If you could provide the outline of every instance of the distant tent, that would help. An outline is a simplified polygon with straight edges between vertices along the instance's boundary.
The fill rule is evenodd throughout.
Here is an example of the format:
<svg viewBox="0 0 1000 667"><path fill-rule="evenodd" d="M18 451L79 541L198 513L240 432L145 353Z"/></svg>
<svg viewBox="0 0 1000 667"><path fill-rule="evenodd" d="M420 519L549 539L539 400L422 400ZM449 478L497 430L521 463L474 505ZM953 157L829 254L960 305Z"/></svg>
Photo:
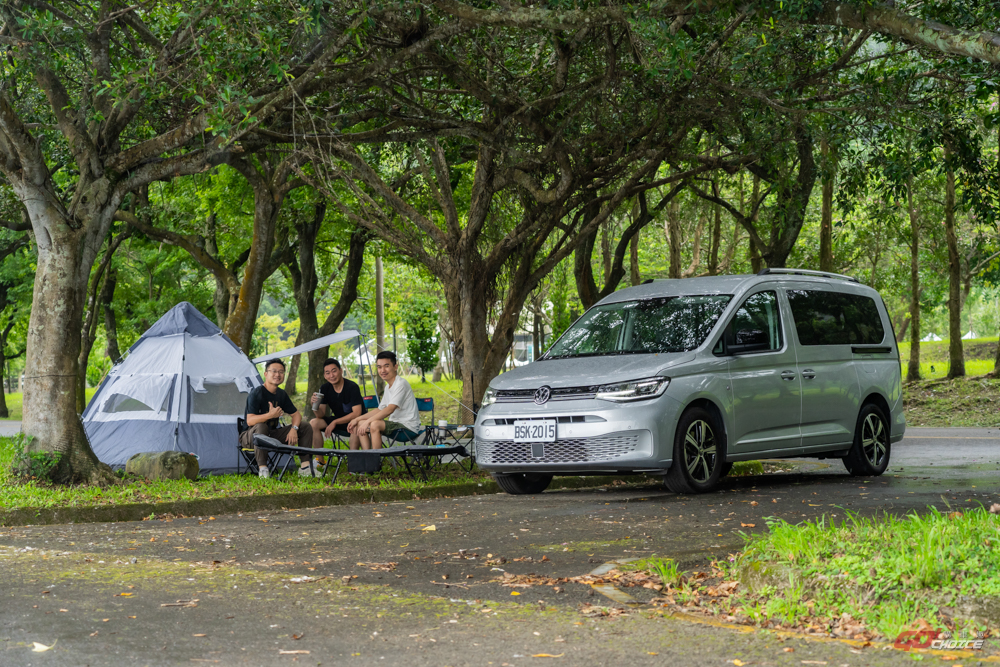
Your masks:
<svg viewBox="0 0 1000 667"><path fill-rule="evenodd" d="M942 338L933 333L928 334L928 335L921 339L921 342L926 342L941 341Z"/></svg>
<svg viewBox="0 0 1000 667"><path fill-rule="evenodd" d="M963 341L964 340L969 340L973 339L978 338L978 336L975 332L970 329L966 334L962 336Z"/></svg>
<svg viewBox="0 0 1000 667"><path fill-rule="evenodd" d="M92 447L99 460L112 466L122 466L135 453L174 450L197 454L202 472L224 472L237 470L236 417L243 417L248 391L263 383L255 365L218 327L189 303L181 302L159 319L130 349L126 358L111 370L84 411L82 419Z"/></svg>

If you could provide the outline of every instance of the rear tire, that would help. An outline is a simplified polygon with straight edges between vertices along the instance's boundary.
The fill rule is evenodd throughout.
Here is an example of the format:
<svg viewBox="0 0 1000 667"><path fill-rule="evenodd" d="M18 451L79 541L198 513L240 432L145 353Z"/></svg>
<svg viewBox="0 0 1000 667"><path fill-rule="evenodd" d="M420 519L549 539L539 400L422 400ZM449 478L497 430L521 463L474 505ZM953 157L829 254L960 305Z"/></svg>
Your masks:
<svg viewBox="0 0 1000 667"><path fill-rule="evenodd" d="M533 494L542 493L551 483L553 476L539 473L519 473L499 474L492 475L500 488L509 494L516 495Z"/></svg>
<svg viewBox="0 0 1000 667"><path fill-rule="evenodd" d="M710 491L715 488L723 475L728 471L726 461L726 442L724 430L715 415L709 411L699 407L693 407L686 411L680 419L675 436L672 465L665 477L665 484L670 491L680 494L701 493Z"/></svg>
<svg viewBox="0 0 1000 667"><path fill-rule="evenodd" d="M881 409L876 404L866 404L861 409L856 426L853 445L849 453L842 460L849 473L853 476L878 476L884 473L887 468L890 456L889 428L887 419Z"/></svg>

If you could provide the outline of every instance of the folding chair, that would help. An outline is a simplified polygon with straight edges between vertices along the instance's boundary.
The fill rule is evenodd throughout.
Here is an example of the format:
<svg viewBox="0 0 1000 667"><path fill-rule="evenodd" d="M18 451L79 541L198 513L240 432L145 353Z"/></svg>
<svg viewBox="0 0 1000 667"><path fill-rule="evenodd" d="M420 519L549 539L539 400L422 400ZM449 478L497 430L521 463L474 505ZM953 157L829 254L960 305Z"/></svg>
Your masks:
<svg viewBox="0 0 1000 667"><path fill-rule="evenodd" d="M402 429L398 430L391 436L384 436L390 447L400 444L410 443L417 444L421 437L424 436L423 440L420 444L434 444L434 403L433 398L416 398L418 412L422 413L427 412L431 412L431 425L422 427L421 429L415 432L408 429Z"/></svg>
<svg viewBox="0 0 1000 667"><path fill-rule="evenodd" d="M248 473L255 476L259 475L259 466L256 459L255 449L252 447L245 447L242 443L240 437L249 427L245 419L237 417L237 448L239 453L237 469L238 474ZM267 452L268 469L274 469L277 462L278 456L273 452ZM241 469L244 462L246 465L246 470Z"/></svg>
<svg viewBox="0 0 1000 667"><path fill-rule="evenodd" d="M373 410L378 408L379 402L377 396L367 396L363 397L364 406L366 410Z"/></svg>

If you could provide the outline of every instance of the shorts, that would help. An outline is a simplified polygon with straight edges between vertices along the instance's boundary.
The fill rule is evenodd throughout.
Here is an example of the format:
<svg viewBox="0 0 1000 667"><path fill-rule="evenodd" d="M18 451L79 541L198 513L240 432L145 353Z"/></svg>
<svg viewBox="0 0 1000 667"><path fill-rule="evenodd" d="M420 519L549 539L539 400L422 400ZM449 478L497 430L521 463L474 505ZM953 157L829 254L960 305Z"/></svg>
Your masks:
<svg viewBox="0 0 1000 667"><path fill-rule="evenodd" d="M397 430L403 429L412 433L416 431L406 426L401 423L390 420L385 420L385 424L386 426L384 434L386 435L390 435L394 434Z"/></svg>

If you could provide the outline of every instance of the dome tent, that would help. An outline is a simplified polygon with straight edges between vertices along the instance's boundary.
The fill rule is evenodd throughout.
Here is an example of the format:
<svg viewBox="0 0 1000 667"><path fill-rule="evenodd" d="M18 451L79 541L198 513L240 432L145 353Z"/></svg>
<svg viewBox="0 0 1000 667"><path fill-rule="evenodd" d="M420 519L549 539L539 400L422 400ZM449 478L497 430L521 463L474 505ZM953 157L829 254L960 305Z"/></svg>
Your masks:
<svg viewBox="0 0 1000 667"><path fill-rule="evenodd" d="M237 346L213 323L188 302L181 302L165 314L130 348L127 357L109 372L83 413L82 420L93 450L100 461L119 468L135 453L174 450L198 454L201 472L228 472L237 470L236 419L243 416L249 390L262 384L257 368Z"/></svg>

